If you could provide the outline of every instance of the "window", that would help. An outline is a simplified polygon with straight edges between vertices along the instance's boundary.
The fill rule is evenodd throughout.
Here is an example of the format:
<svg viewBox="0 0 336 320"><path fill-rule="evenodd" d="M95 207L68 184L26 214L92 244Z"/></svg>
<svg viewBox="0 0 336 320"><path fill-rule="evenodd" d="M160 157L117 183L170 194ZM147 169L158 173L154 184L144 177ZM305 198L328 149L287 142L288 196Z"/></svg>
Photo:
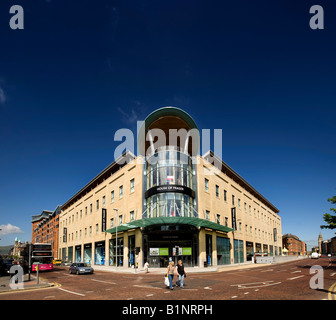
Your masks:
<svg viewBox="0 0 336 320"><path fill-rule="evenodd" d="M205 178L205 191L207 191L208 193L209 189L209 180Z"/></svg>
<svg viewBox="0 0 336 320"><path fill-rule="evenodd" d="M114 200L114 191L111 191L111 201L113 204Z"/></svg>
<svg viewBox="0 0 336 320"><path fill-rule="evenodd" d="M224 201L227 201L227 192L228 191L224 190Z"/></svg>
<svg viewBox="0 0 336 320"><path fill-rule="evenodd" d="M217 223L220 224L220 216L221 215L217 214Z"/></svg>
<svg viewBox="0 0 336 320"><path fill-rule="evenodd" d="M98 224L96 224L96 234L98 234Z"/></svg>
<svg viewBox="0 0 336 320"><path fill-rule="evenodd" d="M104 208L105 206L105 197L104 195L102 199L103 204L102 204Z"/></svg>
<svg viewBox="0 0 336 320"><path fill-rule="evenodd" d="M219 197L219 187L220 186L216 185L216 197Z"/></svg>
<svg viewBox="0 0 336 320"><path fill-rule="evenodd" d="M90 205L90 213L92 213L92 202Z"/></svg>
<svg viewBox="0 0 336 320"><path fill-rule="evenodd" d="M111 218L110 221L110 227L112 228L114 225L114 218Z"/></svg>
<svg viewBox="0 0 336 320"><path fill-rule="evenodd" d="M210 220L210 211L206 210L206 219L209 220Z"/></svg>
<svg viewBox="0 0 336 320"><path fill-rule="evenodd" d="M232 205L235 205L235 197L236 196L232 195Z"/></svg>
<svg viewBox="0 0 336 320"><path fill-rule="evenodd" d="M96 208L98 211L99 207L99 200L96 200Z"/></svg>
<svg viewBox="0 0 336 320"><path fill-rule="evenodd" d="M228 217L225 217L225 226L228 227Z"/></svg>
<svg viewBox="0 0 336 320"><path fill-rule="evenodd" d="M122 215L120 215L119 218L119 225L122 225Z"/></svg>
<svg viewBox="0 0 336 320"><path fill-rule="evenodd" d="M92 234L92 226L90 226L89 231L91 237Z"/></svg>
<svg viewBox="0 0 336 320"><path fill-rule="evenodd" d="M131 211L130 214L130 221L133 221L135 217L134 211Z"/></svg>
<svg viewBox="0 0 336 320"><path fill-rule="evenodd" d="M240 199L238 197L238 206L240 209Z"/></svg>
<svg viewBox="0 0 336 320"><path fill-rule="evenodd" d="M119 197L120 199L123 198L123 186L120 186L119 189Z"/></svg>
<svg viewBox="0 0 336 320"><path fill-rule="evenodd" d="M134 192L134 179L131 179L130 182L130 191L131 193Z"/></svg>
<svg viewBox="0 0 336 320"><path fill-rule="evenodd" d="M85 239L87 235L87 228L85 228L84 233Z"/></svg>
<svg viewBox="0 0 336 320"><path fill-rule="evenodd" d="M87 207L85 207L85 216L87 216Z"/></svg>

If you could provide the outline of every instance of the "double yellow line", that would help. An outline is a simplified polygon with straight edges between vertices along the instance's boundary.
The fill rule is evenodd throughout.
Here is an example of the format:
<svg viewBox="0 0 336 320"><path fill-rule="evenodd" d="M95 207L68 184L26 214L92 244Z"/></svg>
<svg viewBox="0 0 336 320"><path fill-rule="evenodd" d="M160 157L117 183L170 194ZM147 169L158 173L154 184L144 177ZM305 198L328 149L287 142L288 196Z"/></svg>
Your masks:
<svg viewBox="0 0 336 320"><path fill-rule="evenodd" d="M336 300L336 282L329 288L328 293L328 300Z"/></svg>

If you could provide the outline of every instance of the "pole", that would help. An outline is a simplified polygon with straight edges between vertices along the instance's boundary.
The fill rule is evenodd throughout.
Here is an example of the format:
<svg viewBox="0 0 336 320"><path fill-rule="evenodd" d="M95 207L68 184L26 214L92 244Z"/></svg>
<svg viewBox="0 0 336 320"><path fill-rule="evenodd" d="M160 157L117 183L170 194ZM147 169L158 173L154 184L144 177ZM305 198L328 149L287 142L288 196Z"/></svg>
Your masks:
<svg viewBox="0 0 336 320"><path fill-rule="evenodd" d="M29 254L28 269L29 267L28 272L28 281L32 280L31 279L30 277L31 275L31 267L32 269L31 262L31 245L33 244L29 244Z"/></svg>
<svg viewBox="0 0 336 320"><path fill-rule="evenodd" d="M118 248L117 239L117 226L118 224L117 219L118 213L118 209L112 209L116 211L116 247L115 252L116 252L115 256L116 266L116 271L118 270L117 267L118 268L117 253L117 246Z"/></svg>
<svg viewBox="0 0 336 320"><path fill-rule="evenodd" d="M36 263L37 267L37 286L39 283L39 264L41 263Z"/></svg>

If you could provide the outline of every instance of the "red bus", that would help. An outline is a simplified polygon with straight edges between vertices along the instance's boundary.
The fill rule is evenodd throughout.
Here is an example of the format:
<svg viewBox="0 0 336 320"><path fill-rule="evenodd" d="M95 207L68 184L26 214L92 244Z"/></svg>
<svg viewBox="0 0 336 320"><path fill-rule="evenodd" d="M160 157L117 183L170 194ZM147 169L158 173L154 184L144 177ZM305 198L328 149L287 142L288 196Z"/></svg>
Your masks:
<svg viewBox="0 0 336 320"><path fill-rule="evenodd" d="M32 244L31 247L31 263L32 269L30 270L34 272L37 271L37 265L34 263L40 263L39 266L39 271L48 271L53 270L53 255L52 248L51 244Z"/></svg>

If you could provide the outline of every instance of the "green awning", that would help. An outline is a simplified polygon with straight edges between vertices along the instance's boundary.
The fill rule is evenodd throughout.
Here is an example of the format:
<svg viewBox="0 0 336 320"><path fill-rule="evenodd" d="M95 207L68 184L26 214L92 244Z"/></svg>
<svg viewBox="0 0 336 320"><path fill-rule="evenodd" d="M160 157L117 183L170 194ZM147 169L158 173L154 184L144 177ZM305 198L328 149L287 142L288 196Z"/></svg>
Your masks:
<svg viewBox="0 0 336 320"><path fill-rule="evenodd" d="M184 225L190 225L196 227L200 227L207 228L218 231L226 232L234 231L234 229L206 220L197 218L189 217L158 217L156 218L148 218L137 220L118 226L117 229L118 233L132 229L143 228L154 225L170 225L168 224L177 225L177 224ZM111 234L116 233L116 227L106 230L106 232Z"/></svg>

